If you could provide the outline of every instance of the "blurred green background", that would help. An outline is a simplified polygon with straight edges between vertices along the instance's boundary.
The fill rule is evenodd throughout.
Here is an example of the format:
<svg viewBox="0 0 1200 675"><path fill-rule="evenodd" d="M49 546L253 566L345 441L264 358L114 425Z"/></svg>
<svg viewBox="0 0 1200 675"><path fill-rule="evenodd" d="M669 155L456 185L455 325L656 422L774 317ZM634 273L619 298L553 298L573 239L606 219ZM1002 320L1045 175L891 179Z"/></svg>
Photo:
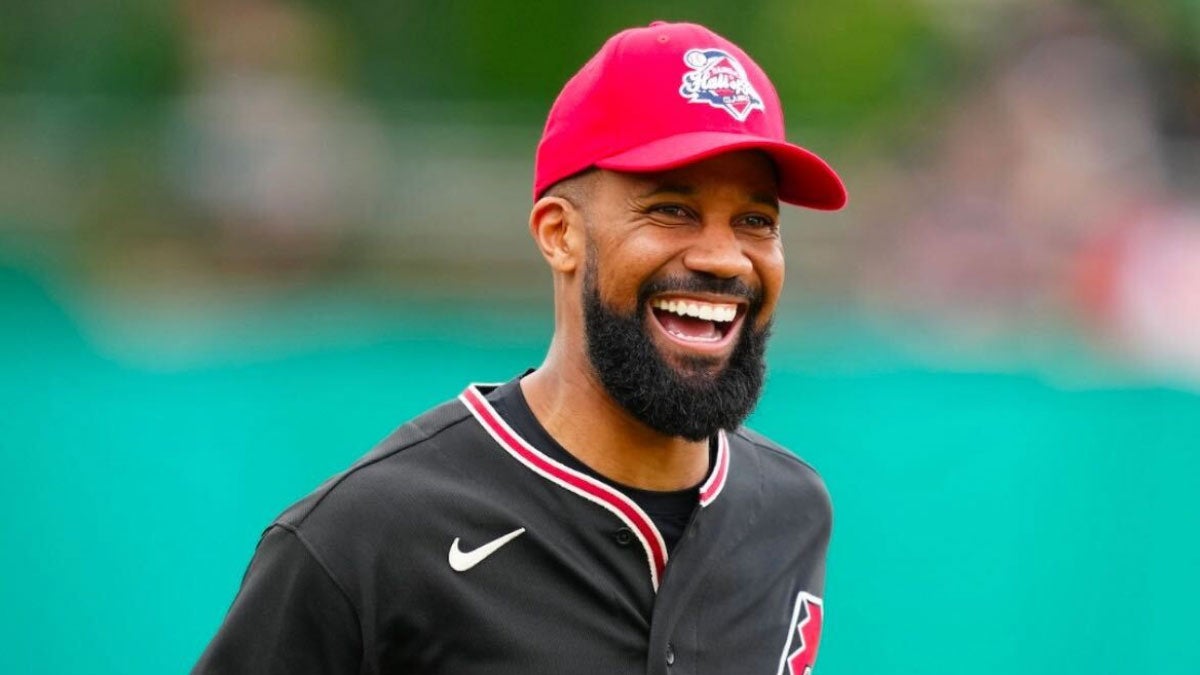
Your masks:
<svg viewBox="0 0 1200 675"><path fill-rule="evenodd" d="M815 464L832 490L836 511L819 673L1195 673L1195 612L1200 603L1200 203L1200 5L1190 0L1108 2L923 0L840 2L418 2L138 1L111 6L52 0L0 8L0 445L6 470L0 509L0 673L185 673L222 620L261 530L282 509L355 459L396 425L476 381L501 381L540 361L551 331L549 278L525 234L533 151L545 113L562 82L614 31L658 19L701 21L742 45L773 76L785 104L791 138L828 158L848 182L852 204L838 215L792 210L784 215L789 280L770 354L768 390L751 423Z"/></svg>

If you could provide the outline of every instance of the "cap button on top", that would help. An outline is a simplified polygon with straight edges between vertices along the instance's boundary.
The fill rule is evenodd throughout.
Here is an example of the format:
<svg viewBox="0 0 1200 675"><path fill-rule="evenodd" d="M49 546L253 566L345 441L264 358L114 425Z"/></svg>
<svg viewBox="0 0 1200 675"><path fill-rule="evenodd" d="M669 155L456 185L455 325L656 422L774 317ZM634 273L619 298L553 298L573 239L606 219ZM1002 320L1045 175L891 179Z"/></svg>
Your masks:
<svg viewBox="0 0 1200 675"><path fill-rule="evenodd" d="M656 37L657 42L661 44L667 44L670 40L670 36L664 32L658 34ZM664 21L655 21L650 24L651 29L652 28L669 25Z"/></svg>

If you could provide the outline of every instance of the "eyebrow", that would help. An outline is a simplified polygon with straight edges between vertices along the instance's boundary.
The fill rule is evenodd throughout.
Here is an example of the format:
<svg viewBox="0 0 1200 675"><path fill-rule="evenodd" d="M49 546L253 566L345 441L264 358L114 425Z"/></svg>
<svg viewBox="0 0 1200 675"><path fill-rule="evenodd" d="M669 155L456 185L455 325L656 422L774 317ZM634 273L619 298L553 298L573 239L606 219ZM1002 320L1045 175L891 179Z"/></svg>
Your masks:
<svg viewBox="0 0 1200 675"><path fill-rule="evenodd" d="M638 196L642 199L653 197L665 194L677 194L685 196L693 196L697 195L697 189L691 185L676 183L663 183L655 185L652 189ZM749 201L779 210L779 200L773 193L755 192L749 195Z"/></svg>
<svg viewBox="0 0 1200 675"><path fill-rule="evenodd" d="M640 197L645 198L657 196L664 194L679 194L687 196L694 196L697 190L692 186L684 184L666 183L660 183L655 185L652 189L640 195Z"/></svg>
<svg viewBox="0 0 1200 675"><path fill-rule="evenodd" d="M756 193L758 192L750 194L750 200L755 203L772 207L777 210L779 209L779 199L775 195L768 193Z"/></svg>

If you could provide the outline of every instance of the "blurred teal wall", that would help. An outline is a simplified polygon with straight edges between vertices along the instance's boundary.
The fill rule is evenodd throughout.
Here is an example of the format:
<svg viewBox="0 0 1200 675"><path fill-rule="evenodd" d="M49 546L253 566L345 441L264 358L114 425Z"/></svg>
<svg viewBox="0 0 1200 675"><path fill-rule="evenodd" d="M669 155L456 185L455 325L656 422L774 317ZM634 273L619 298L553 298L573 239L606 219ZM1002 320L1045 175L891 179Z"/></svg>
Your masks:
<svg viewBox="0 0 1200 675"><path fill-rule="evenodd" d="M278 512L364 452L390 429L473 381L499 381L539 362L551 328L543 303L472 304L389 300L351 291L281 298L244 320L230 342L191 362L116 357L89 331L68 288L23 270L0 268L0 426L6 479L0 495L0 673L185 673L223 618L261 530ZM818 670L823 675L882 673L943 674L1194 673L1195 607L1200 606L1197 483L1200 396L1158 387L1064 386L1033 374L935 371L915 366L866 332L835 328L795 315L783 318L773 345L768 392L752 423L817 465L832 491L837 514L827 591L828 622ZM302 334L309 342L280 347L273 336Z"/></svg>

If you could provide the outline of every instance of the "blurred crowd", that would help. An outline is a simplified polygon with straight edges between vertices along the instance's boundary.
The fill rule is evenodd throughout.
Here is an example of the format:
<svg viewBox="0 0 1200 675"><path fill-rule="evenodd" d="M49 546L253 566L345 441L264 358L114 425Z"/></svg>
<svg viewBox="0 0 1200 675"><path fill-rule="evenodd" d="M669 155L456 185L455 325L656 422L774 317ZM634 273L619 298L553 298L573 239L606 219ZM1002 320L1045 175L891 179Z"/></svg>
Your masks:
<svg viewBox="0 0 1200 675"><path fill-rule="evenodd" d="M1083 335L1093 345L1175 374L1200 374L1200 77L1169 71L1112 26L1113 16L1070 3L1044 7L1015 23L1016 36L932 118L930 136L915 148L873 171L869 185L887 186L872 195L858 248L871 251L859 286L872 305L898 310L906 319L930 322L984 344L1032 335Z"/></svg>
<svg viewBox="0 0 1200 675"><path fill-rule="evenodd" d="M7 26L8 71L0 70L0 263L55 267L80 287L128 294L132 301L170 289L202 289L207 295L345 282L380 284L399 292L482 293L484 289L537 287L545 282L524 231L533 147L550 96L604 34L645 18L698 18L743 43L779 81L793 139L832 159L851 189L851 207L832 221L793 211L788 217L789 294L802 305L867 317L923 339L932 334L991 354L1046 343L1082 345L1173 380L1200 381L1200 10L1190 1L1124 2L913 0L820 10L780 1L734 15L715 3L671 3L661 12L565 9L548 18L570 25L556 39L579 38L575 62L560 45L540 62L522 18L483 2L462 3L474 12L363 2L339 6L266 0L190 0L146 10L152 18L131 25L78 8L72 15L119 66L90 69L75 61L102 58L86 45L63 46L16 22ZM43 7L16 17L44 27L56 16ZM447 94L454 73L477 73L459 95ZM789 52L789 37L814 34L820 45ZM508 51L494 50L480 35L511 34ZM31 55L66 51L70 69ZM803 77L816 73L841 81L809 87ZM505 61L524 59L505 82ZM395 40L394 51L370 51Z"/></svg>

